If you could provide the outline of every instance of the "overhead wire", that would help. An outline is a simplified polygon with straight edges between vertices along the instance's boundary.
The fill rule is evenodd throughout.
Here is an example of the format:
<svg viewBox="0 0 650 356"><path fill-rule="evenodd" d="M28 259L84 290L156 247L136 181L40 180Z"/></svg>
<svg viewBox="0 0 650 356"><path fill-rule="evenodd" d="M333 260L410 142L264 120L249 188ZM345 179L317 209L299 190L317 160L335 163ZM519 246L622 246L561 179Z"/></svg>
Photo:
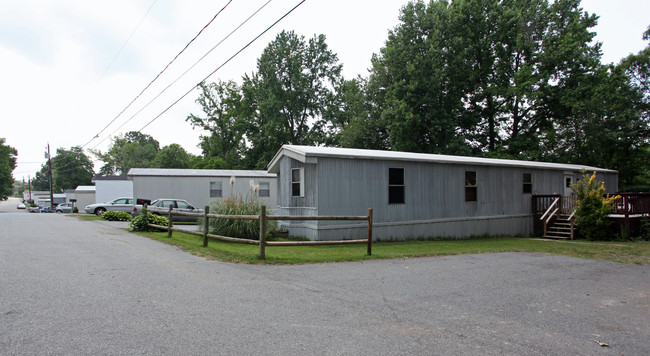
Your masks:
<svg viewBox="0 0 650 356"><path fill-rule="evenodd" d="M204 59L213 51L244 25L252 18L256 15L273 0L269 0L260 7L227 35L223 38L214 46L201 57L191 66L161 91L152 99L118 127L113 131L106 137L94 146L93 145L93 149L98 146L118 131L139 114L157 99L173 85L184 76Z"/></svg>
<svg viewBox="0 0 650 356"><path fill-rule="evenodd" d="M183 52L198 38L201 34L228 6L234 0L229 0L228 3L221 8L206 25L204 25L201 29L184 47L153 79L150 83L146 85L144 89L140 93L136 95L134 99L116 116L101 130L92 138L85 144L81 147L83 148L92 142L96 138L114 122L156 81ZM133 34L133 32L129 38L130 39ZM103 76L105 73L101 75Z"/></svg>
<svg viewBox="0 0 650 356"><path fill-rule="evenodd" d="M143 130L159 118L170 109L188 95L195 89L200 85L200 83L205 81L211 76L223 67L252 44L253 43L286 17L306 1L307 0L302 0L290 10L259 34L218 67L203 79L170 105L164 110L145 125L137 131L141 132Z"/></svg>

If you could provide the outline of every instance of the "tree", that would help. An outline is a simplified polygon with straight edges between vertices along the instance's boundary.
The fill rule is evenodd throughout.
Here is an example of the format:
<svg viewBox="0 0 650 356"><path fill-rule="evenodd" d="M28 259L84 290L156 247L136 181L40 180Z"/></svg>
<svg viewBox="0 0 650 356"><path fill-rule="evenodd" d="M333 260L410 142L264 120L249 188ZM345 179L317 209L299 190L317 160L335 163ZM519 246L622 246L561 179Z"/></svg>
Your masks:
<svg viewBox="0 0 650 356"><path fill-rule="evenodd" d="M31 181L32 189L36 191L49 191L50 187L49 182L49 167L47 163L43 164L38 172L36 172L35 176Z"/></svg>
<svg viewBox="0 0 650 356"><path fill-rule="evenodd" d="M158 168L174 168L185 169L190 168L192 155L187 152L183 147L178 144L171 144L164 147L158 151L154 160L152 166Z"/></svg>
<svg viewBox="0 0 650 356"><path fill-rule="evenodd" d="M293 31L283 31L266 47L257 63L257 72L243 79L242 94L242 106L247 109L245 125L246 138L250 143L245 154L245 165L249 167L264 168L283 144L312 145L326 143L326 129L331 125L331 118L336 109L336 91L341 81L341 66L336 55L328 49L324 35L315 36L306 41L304 37L296 35Z"/></svg>
<svg viewBox="0 0 650 356"><path fill-rule="evenodd" d="M450 3L446 1L432 1L427 5L421 1L410 2L402 9L400 25L391 32L384 48L374 57L370 82L377 82L374 86L385 91L374 105L381 108L381 120L389 134L391 148L421 152L492 155L533 159L542 157L539 140L554 129L553 120L562 108L555 105L563 96L564 91L574 90L579 86L581 77L590 73L599 66L599 44L591 44L594 34L588 30L595 25L597 17L580 10L578 0L560 0L550 3L544 0L477 1L473 0L458 0Z"/></svg>
<svg viewBox="0 0 650 356"><path fill-rule="evenodd" d="M575 214L577 227L580 229L580 234L590 240L607 240L609 236L609 226L612 224L608 217L614 202L620 196L609 196L605 197L605 191L604 182L600 182L596 180L596 171L590 176L583 170L583 178L570 186L576 195L576 210Z"/></svg>
<svg viewBox="0 0 650 356"><path fill-rule="evenodd" d="M14 181L12 173L16 166L17 149L5 144L5 138L0 138L0 200L6 200L12 193Z"/></svg>
<svg viewBox="0 0 650 356"><path fill-rule="evenodd" d="M146 168L151 167L159 149L159 142L149 135L143 134L137 131L131 131L122 136L115 137L108 151L104 154L99 151L92 151L99 159L105 162L104 166L100 170L99 175L114 175L112 174L126 175L131 168Z"/></svg>
<svg viewBox="0 0 650 356"><path fill-rule="evenodd" d="M53 189L56 191L62 191L66 189L73 189L80 185L91 185L91 181L94 174L93 163L89 157L85 154L80 146L76 146L66 150L58 147L56 155L52 158L53 176Z"/></svg>
<svg viewBox="0 0 650 356"><path fill-rule="evenodd" d="M202 117L192 114L186 119L195 128L201 128L210 134L200 136L200 145L204 158L209 161L217 158L222 161L230 168L237 168L240 164L243 152L245 150L243 120L242 94L241 89L234 81L206 84L201 82L200 87L202 92L196 101L202 108L206 116Z"/></svg>

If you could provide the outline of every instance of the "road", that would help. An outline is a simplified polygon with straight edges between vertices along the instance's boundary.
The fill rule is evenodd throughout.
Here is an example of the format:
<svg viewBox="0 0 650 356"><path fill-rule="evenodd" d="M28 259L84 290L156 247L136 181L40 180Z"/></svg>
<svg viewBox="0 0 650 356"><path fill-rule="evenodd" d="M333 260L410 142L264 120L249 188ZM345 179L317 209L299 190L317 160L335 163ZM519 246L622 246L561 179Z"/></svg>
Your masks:
<svg viewBox="0 0 650 356"><path fill-rule="evenodd" d="M245 265L205 260L168 245L126 232L123 225L100 221L89 222L58 214L27 214L8 211L0 215L0 355L70 354L75 355L163 354L204 355L420 355L424 354L539 355L562 354L591 355L650 355L650 267L527 253L508 253L290 266ZM603 348L594 339L610 345Z"/></svg>

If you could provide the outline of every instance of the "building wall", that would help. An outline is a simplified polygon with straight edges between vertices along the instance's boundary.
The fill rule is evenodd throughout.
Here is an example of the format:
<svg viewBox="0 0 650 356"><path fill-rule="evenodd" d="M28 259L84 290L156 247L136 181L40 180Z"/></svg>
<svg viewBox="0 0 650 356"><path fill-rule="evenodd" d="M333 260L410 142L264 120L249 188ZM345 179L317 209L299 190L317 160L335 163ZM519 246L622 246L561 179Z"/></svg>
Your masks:
<svg viewBox="0 0 650 356"><path fill-rule="evenodd" d="M133 197L133 182L129 180L101 180L97 179L99 180L95 180L96 192L95 198L97 202L107 202L118 198L125 197Z"/></svg>
<svg viewBox="0 0 650 356"><path fill-rule="evenodd" d="M571 176L573 183L582 175L578 172L477 165L423 163L419 162L329 158L319 156L317 164L305 164L288 157L282 157L278 178L282 214L297 215L367 215L369 208L373 208L374 222L373 231L376 239L395 239L442 236L455 236L459 237L488 234L531 234L533 226L531 200L533 194L560 194L564 192L565 176ZM281 226L290 227L290 233L312 239L331 240L365 238L367 224L356 222L332 221L305 222L282 222ZM405 204L388 204L389 168L404 168ZM301 198L290 198L290 168L304 167L305 197ZM476 171L477 201L465 202L465 171ZM609 191L617 191L616 174L600 175L599 179L604 180ZM531 173L532 181L531 193L524 193L523 173Z"/></svg>
<svg viewBox="0 0 650 356"><path fill-rule="evenodd" d="M93 204L96 202L95 197L95 192L93 191L81 191L77 190L75 193L75 196L77 200L75 204L75 205L79 210L81 213L87 205Z"/></svg>
<svg viewBox="0 0 650 356"><path fill-rule="evenodd" d="M186 200L198 208L202 208L212 202L233 196L244 198L252 197L255 193L251 189L251 179L255 185L264 182L269 183L270 191L270 197L258 197L266 203L269 209L274 209L277 205L277 194L275 178L235 178L235 183L231 186L230 181L230 177L179 177L157 176L132 176L134 198L140 198L153 200L161 198L173 198ZM221 182L222 190L222 198L210 197L210 182Z"/></svg>

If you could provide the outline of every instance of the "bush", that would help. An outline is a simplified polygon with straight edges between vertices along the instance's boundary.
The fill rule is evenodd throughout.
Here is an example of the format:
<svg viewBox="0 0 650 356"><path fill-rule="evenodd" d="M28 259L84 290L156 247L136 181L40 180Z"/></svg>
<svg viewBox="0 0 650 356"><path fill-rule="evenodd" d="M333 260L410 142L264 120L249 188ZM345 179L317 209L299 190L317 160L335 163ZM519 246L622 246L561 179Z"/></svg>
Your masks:
<svg viewBox="0 0 650 356"><path fill-rule="evenodd" d="M76 213L75 214L79 212L78 208L75 206L72 208L72 213Z"/></svg>
<svg viewBox="0 0 650 356"><path fill-rule="evenodd" d="M260 228L258 220L215 219L210 218L210 233L224 236L254 240L259 240L259 234ZM210 205L210 213L224 215L260 215L262 204L261 200L255 199L228 198L214 203ZM267 221L267 231L275 230L277 225L276 221Z"/></svg>
<svg viewBox="0 0 650 356"><path fill-rule="evenodd" d="M169 222L167 218L147 212L144 209L140 214L133 219L130 224L131 231L164 231L164 230L148 226L149 223L157 225L168 226Z"/></svg>
<svg viewBox="0 0 650 356"><path fill-rule="evenodd" d="M587 173L583 171L583 179L570 186L576 195L577 199L576 204L576 224L583 236L589 240L607 240L614 237L610 231L611 222L608 217L614 202L619 196L605 196L604 182L600 182L596 180L596 171L590 177Z"/></svg>
<svg viewBox="0 0 650 356"><path fill-rule="evenodd" d="M132 218L130 214L126 212L120 211L106 211L105 213L101 215L102 219L109 221L130 221Z"/></svg>

